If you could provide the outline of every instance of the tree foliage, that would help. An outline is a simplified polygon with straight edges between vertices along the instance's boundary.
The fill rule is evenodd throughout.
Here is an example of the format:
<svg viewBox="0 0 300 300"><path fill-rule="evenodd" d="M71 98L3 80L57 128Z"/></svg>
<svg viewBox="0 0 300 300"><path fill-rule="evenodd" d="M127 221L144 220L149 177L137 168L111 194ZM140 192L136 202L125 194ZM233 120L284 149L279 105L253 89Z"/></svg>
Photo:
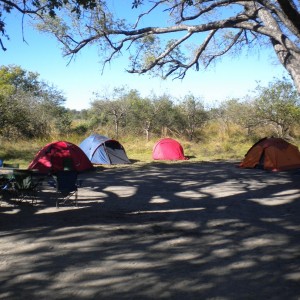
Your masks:
<svg viewBox="0 0 300 300"><path fill-rule="evenodd" d="M28 15L36 19L39 30L53 34L64 47L64 54L72 57L89 45L97 45L103 58L104 65L126 51L129 59L128 72L141 74L146 73L151 73L165 78L171 76L178 78L184 78L188 70L193 69L197 70L204 69L227 54L235 55L257 46L269 47L274 50L280 62L290 75L299 94L300 90L300 6L299 0L151 0L139 0L123 1L117 5L112 1L94 0L49 0L37 1L33 0L15 1L0 0L0 47L6 51L3 39L9 39L8 29L6 27L5 16L15 11L23 15ZM129 15L134 17L128 19Z"/></svg>
<svg viewBox="0 0 300 300"><path fill-rule="evenodd" d="M112 5L112 1L87 1L83 0L65 1L48 0L44 2L34 1L24 1L19 6L15 3L0 0L2 7L2 33L4 28L3 13L16 9L22 13L35 16L40 30L54 34L64 47L64 54L73 56L89 45L97 44L104 58L104 63L109 62L123 52L130 52L129 59L128 73L152 73L164 77L173 76L177 78L184 78L188 70L193 69L198 70L206 68L226 54L239 54L245 49L251 49L257 46L269 47L274 50L280 62L291 76L299 93L300 91L300 5L298 0L183 0L123 1L117 5Z"/></svg>
<svg viewBox="0 0 300 300"><path fill-rule="evenodd" d="M196 99L193 95L187 95L183 100L182 105L181 103L180 108L184 117L184 121L182 125L188 136L190 141L192 141L193 140L195 136L196 130L201 128L205 123L208 119L208 113L204 110L204 105L200 99Z"/></svg>
<svg viewBox="0 0 300 300"><path fill-rule="evenodd" d="M281 80L275 79L273 82L269 83L268 87L263 87L259 85L257 88L257 95L254 100L254 102L256 117L261 126L267 125L272 127L277 136L289 139L290 138L292 126L300 122L300 97L289 81L285 79Z"/></svg>
<svg viewBox="0 0 300 300"><path fill-rule="evenodd" d="M127 124L134 133L140 135L146 133L146 140L150 140L150 132L152 131L155 124L155 109L152 99L139 97L132 97L130 100L130 109L128 115Z"/></svg>
<svg viewBox="0 0 300 300"><path fill-rule="evenodd" d="M94 9L96 6L97 0L43 0L39 1L33 0L16 1L0 0L0 33L5 39L9 39L9 35L7 31L5 20L5 15L16 11L24 15L36 16L42 19L48 16L54 18L59 10L61 10L64 6L68 6L72 13L78 17L79 17L84 9ZM2 39L0 37L0 47L5 51L7 50Z"/></svg>
<svg viewBox="0 0 300 300"><path fill-rule="evenodd" d="M55 126L55 121L64 119L66 110L63 106L65 99L60 91L40 80L39 79L39 74L24 70L18 66L2 66L0 69L0 135L9 138L14 138L18 136L29 138L44 136L48 136L53 130L52 124ZM66 131L66 125L63 130L61 125L55 127L61 131Z"/></svg>
<svg viewBox="0 0 300 300"><path fill-rule="evenodd" d="M247 135L251 135L252 131L261 123L257 116L253 102L253 101L248 99L244 100L233 98L235 99L229 99L221 103L218 109L213 112L214 117L219 121L221 128L223 132L230 132L231 124L236 124L242 128L247 130Z"/></svg>
<svg viewBox="0 0 300 300"><path fill-rule="evenodd" d="M265 132L275 136L287 139L292 139L293 128L299 124L300 118L300 97L290 81L285 78L281 79L275 79L266 86L259 84L257 86L251 95L246 96L245 99L230 99L222 102L218 108L214 110L213 117L219 121L224 132L229 132L232 124L235 124L247 130L247 135L252 135L254 131L257 131L259 136Z"/></svg>
<svg viewBox="0 0 300 300"><path fill-rule="evenodd" d="M131 94L127 94L124 87L119 88L115 88L110 98L106 95L96 95L96 99L91 103L93 112L94 112L98 115L97 119L102 123L102 125L111 121L114 125L116 139L119 135L119 128L126 123L126 118L128 111L129 104L128 100ZM136 92L132 91L131 93L134 94Z"/></svg>
<svg viewBox="0 0 300 300"><path fill-rule="evenodd" d="M29 72L25 70L18 66L2 66L0 69L0 81L1 93L5 93L12 94L18 91L29 92L36 94L40 90L39 85L38 78L39 74L33 72Z"/></svg>
<svg viewBox="0 0 300 300"><path fill-rule="evenodd" d="M63 105L65 100L60 91L40 80L38 74L26 71L16 66L2 67L0 69L0 137L13 138L19 137L30 138L45 137L56 132L66 135L71 132L73 118L80 119L81 122L77 128L79 134L89 131L103 131L104 127L118 139L120 134L125 132L138 136L144 134L149 141L151 135L156 137L165 136L175 136L192 140L201 140L202 129L209 120L218 121L223 131L230 135L230 129L232 124L239 126L243 132L250 136L256 133L260 137L265 132L288 139L294 135L293 131L300 119L300 97L290 81L285 78L281 79L275 79L266 86L258 85L252 96L248 96L244 99L230 99L221 103L218 107L212 110L206 110L201 99L189 94L181 98L175 99L166 94L159 96L154 95L142 97L138 90L128 90L123 87L114 89L112 94L96 94L91 108L80 113L66 109Z"/></svg>
<svg viewBox="0 0 300 300"><path fill-rule="evenodd" d="M168 95L141 97L137 90L127 91L123 89L119 96L108 96L104 99L95 98L89 113L90 119L99 118L97 130L103 132L103 128L112 128L113 134L117 136L115 129L115 116L117 111L119 123L124 132L136 135L145 134L147 141L151 136L175 136L196 141L202 138L203 129L209 122L217 122L222 135L230 136L231 132L235 132L237 127L240 128L240 133L250 137L264 137L264 134L290 139L293 135L293 130L300 120L300 99L298 94L291 82L284 78L282 79L275 79L266 86L257 85L252 95L248 95L243 99L229 99L220 103L218 107L209 110L205 108L202 99L189 94L181 98L175 99Z"/></svg>
<svg viewBox="0 0 300 300"><path fill-rule="evenodd" d="M205 109L201 100L191 95L187 95L182 99L175 99L168 94L164 94L160 96L152 95L153 96L142 97L137 90L126 90L124 87L113 91L112 95L96 94L89 113L90 119L94 121L90 124L94 131L98 130L102 132L107 131L107 128L114 128L113 133L114 137L118 138L120 126L126 132L135 135L140 135L145 134L146 140L149 141L151 136L166 136L171 135L180 136L192 140L196 137L199 138L200 129L208 119L208 113ZM180 103L175 104L176 100Z"/></svg>

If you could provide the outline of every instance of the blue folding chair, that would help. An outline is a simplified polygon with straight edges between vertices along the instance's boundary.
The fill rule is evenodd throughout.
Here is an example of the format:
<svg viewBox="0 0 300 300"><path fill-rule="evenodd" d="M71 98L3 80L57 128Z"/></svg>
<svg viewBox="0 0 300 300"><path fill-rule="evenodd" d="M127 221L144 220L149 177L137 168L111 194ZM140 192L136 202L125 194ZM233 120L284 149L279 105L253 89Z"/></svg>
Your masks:
<svg viewBox="0 0 300 300"><path fill-rule="evenodd" d="M53 185L56 189L56 207L58 208L60 204L64 204L68 201L74 202L76 207L77 205L78 191L79 183L77 179L78 175L76 171L70 171L64 170L66 171L60 171L52 175L53 179Z"/></svg>
<svg viewBox="0 0 300 300"><path fill-rule="evenodd" d="M1 174L0 177L0 207L2 203L2 200L8 200L11 198L12 184L12 177L5 174Z"/></svg>

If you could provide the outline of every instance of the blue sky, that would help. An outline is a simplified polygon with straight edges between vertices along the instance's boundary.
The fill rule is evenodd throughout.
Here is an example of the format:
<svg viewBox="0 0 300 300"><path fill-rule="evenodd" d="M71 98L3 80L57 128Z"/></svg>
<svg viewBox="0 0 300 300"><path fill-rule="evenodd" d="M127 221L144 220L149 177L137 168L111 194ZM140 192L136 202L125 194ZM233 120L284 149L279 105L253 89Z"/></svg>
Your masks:
<svg viewBox="0 0 300 300"><path fill-rule="evenodd" d="M142 96L153 95L159 95L166 93L178 98L190 93L203 98L204 102L207 106L212 106L221 101L234 97L243 98L249 91L253 91L259 81L265 86L275 77L280 78L287 73L282 66L274 63L276 59L272 51L266 50L248 56L233 58L227 57L215 66L205 71L190 71L183 80L175 80L169 79L165 81L145 75L141 76L126 73L125 69L127 65L124 59L120 58L107 65L102 75L102 66L99 62L99 57L97 53L97 49L92 47L85 49L68 65L69 58L63 58L60 46L55 39L47 35L36 32L25 26L24 31L25 42L23 43L21 21L10 15L6 20L10 41L4 40L7 51L0 53L0 65L17 65L26 70L39 73L40 78L63 92L67 100L65 106L69 108L78 110L90 107L90 101L94 99L94 93L110 93L114 87L126 86L130 89L137 89Z"/></svg>

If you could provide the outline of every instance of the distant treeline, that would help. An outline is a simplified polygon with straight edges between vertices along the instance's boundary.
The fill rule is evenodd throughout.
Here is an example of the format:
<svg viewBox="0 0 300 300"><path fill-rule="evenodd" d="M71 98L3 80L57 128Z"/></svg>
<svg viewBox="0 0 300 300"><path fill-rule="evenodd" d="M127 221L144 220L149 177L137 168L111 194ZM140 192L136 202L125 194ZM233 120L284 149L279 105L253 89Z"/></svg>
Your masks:
<svg viewBox="0 0 300 300"><path fill-rule="evenodd" d="M205 107L203 99L190 94L180 99L168 95L141 97L138 90L128 90L124 88L115 89L110 96L96 95L89 109L80 111L65 109L64 104L66 100L62 92L38 79L39 75L36 73L28 72L16 66L1 66L0 71L0 137L7 139L23 138L24 139L45 138L56 135L85 135L91 132L99 132L119 139L122 135L143 136L148 140L153 136L174 136L196 142L202 139L204 134L208 136L209 131L217 131L230 134L231 129L250 137L276 136L290 139L297 136L300 117L300 98L292 83L285 78L275 79L266 87L258 85L252 95L247 95L242 99L229 99L220 103L217 107Z"/></svg>

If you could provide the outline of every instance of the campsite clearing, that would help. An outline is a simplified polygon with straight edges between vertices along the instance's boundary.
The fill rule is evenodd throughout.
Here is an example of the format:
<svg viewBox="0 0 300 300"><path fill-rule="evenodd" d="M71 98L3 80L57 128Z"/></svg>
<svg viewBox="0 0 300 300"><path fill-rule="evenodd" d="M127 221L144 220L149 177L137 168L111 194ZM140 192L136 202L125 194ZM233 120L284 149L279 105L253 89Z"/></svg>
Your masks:
<svg viewBox="0 0 300 300"><path fill-rule="evenodd" d="M0 240L0 299L76 299L216 299L220 300L245 299L300 300L300 211L299 192L300 171L278 172L269 172L262 170L237 168L237 162L199 162L183 161L170 164L155 162L143 166L127 165L116 168L106 168L81 174L83 186L79 191L78 208L67 206L56 209L49 190L45 190L37 206L22 205L16 206L7 204L0 207Z"/></svg>

